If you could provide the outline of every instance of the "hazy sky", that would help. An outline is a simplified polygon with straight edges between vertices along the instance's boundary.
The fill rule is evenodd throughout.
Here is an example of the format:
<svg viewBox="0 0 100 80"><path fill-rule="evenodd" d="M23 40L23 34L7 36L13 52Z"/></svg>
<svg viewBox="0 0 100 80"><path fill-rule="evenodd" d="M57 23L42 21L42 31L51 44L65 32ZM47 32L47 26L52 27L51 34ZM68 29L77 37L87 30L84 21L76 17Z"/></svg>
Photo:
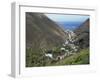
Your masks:
<svg viewBox="0 0 100 80"><path fill-rule="evenodd" d="M83 22L89 18L89 16L87 15L68 15L70 14L66 15L68 14L64 15L65 14L61 15L63 14L44 14L47 16L51 19L57 22Z"/></svg>

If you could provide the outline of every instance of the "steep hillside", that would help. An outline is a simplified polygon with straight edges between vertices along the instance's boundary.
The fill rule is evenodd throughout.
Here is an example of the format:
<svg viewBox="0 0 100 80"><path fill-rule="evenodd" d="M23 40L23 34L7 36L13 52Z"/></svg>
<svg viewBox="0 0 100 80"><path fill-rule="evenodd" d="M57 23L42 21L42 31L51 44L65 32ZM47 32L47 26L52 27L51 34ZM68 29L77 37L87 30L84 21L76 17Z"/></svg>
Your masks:
<svg viewBox="0 0 100 80"><path fill-rule="evenodd" d="M89 27L90 29L89 21L91 20L87 19L83 24L79 26L80 27L73 32L75 32L77 36L76 39L76 44L77 42L80 48L84 48L89 47Z"/></svg>
<svg viewBox="0 0 100 80"><path fill-rule="evenodd" d="M41 50L48 49L46 50L51 49L54 47L61 46L65 41L65 36L66 36L64 31L54 22L44 15L45 14L39 13L31 13L27 12L26 15L26 48L31 48L35 51L33 52L38 52L39 50L41 53Z"/></svg>

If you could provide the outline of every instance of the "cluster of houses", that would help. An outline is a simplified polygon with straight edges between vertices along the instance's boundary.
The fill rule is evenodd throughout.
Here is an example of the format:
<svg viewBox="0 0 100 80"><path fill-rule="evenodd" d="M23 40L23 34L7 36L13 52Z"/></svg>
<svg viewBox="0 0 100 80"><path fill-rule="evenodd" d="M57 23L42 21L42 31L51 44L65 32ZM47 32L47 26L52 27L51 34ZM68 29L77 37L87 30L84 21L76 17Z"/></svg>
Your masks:
<svg viewBox="0 0 100 80"><path fill-rule="evenodd" d="M78 45L77 47L74 43L74 39L73 39L75 35L72 31L70 31L67 36L67 38L65 42L60 49L60 51L59 56L58 54L55 58L54 55L54 53L50 52L45 53L45 56L51 58L49 59L57 60L61 60L70 55L76 53L74 52L78 51ZM67 49L66 48L67 45L70 49L71 47L71 50ZM67 30L67 32L68 32L68 31Z"/></svg>
<svg viewBox="0 0 100 80"><path fill-rule="evenodd" d="M64 48L62 46L61 51L56 57L54 57L54 53L51 52L45 53L45 56L48 57L53 60L61 60L70 55L70 52Z"/></svg>
<svg viewBox="0 0 100 80"><path fill-rule="evenodd" d="M61 60L68 56L72 54L74 54L74 53L68 50L67 50L63 47L59 50L61 50L59 54L59 56L58 54L55 58L54 55L54 53L50 52L45 53L45 56L48 57L53 60Z"/></svg>

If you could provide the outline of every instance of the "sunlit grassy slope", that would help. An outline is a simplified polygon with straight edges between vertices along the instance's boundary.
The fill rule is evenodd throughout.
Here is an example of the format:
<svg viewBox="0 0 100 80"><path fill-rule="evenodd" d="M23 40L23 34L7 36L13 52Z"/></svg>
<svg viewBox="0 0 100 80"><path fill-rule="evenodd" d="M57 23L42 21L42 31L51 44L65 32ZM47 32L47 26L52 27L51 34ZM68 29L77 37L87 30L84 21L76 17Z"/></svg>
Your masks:
<svg viewBox="0 0 100 80"><path fill-rule="evenodd" d="M65 58L66 59L61 60L54 64L55 65L76 65L85 64L89 64L89 49L87 48L88 49L84 49L79 52L75 54Z"/></svg>

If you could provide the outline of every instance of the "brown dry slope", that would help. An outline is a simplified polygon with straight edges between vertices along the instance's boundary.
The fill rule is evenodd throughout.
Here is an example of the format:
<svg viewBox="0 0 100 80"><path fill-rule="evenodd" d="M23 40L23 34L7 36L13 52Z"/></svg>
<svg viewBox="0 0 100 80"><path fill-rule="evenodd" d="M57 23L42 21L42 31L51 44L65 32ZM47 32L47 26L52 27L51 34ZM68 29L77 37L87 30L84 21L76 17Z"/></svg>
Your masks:
<svg viewBox="0 0 100 80"><path fill-rule="evenodd" d="M26 15L26 46L27 48L31 48L35 50L33 51L37 51L36 52L40 50L41 49L52 49L53 47L60 46L65 42L65 36L66 36L64 31L54 22L48 18L48 17L41 13L31 13L27 12Z"/></svg>

